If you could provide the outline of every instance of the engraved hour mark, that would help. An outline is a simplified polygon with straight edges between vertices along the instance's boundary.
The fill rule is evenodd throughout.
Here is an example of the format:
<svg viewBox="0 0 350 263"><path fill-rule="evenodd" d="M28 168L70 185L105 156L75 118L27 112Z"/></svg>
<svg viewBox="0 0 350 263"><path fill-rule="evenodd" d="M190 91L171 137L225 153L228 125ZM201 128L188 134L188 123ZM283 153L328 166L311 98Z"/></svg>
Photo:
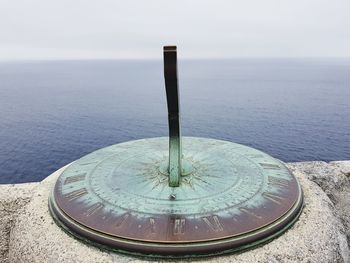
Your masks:
<svg viewBox="0 0 350 263"><path fill-rule="evenodd" d="M153 218L149 218L150 227L150 231L153 235L155 232L155 219Z"/></svg>
<svg viewBox="0 0 350 263"><path fill-rule="evenodd" d="M88 208L88 209L85 213L86 216L90 216L94 214L100 210L104 208L105 205L103 203L99 202L97 203L96 203Z"/></svg>
<svg viewBox="0 0 350 263"><path fill-rule="evenodd" d="M120 219L119 217L116 223L115 222L115 227L118 228L122 226L130 216L130 214L128 213L126 213L122 215Z"/></svg>
<svg viewBox="0 0 350 263"><path fill-rule="evenodd" d="M181 219L179 218L174 220L173 235L183 235L185 232L185 223L186 223L185 219Z"/></svg>
<svg viewBox="0 0 350 263"><path fill-rule="evenodd" d="M262 196L271 201L277 204L281 205L283 200L285 200L284 198L271 193L265 192L264 193L263 191Z"/></svg>
<svg viewBox="0 0 350 263"><path fill-rule="evenodd" d="M64 184L65 185L76 182L81 181L85 179L86 173L81 173L83 174L80 174L68 177L65 179Z"/></svg>
<svg viewBox="0 0 350 263"><path fill-rule="evenodd" d="M268 184L270 185L274 185L282 187L288 187L289 185L289 181L287 179L274 177L272 176L268 176Z"/></svg>
<svg viewBox="0 0 350 263"><path fill-rule="evenodd" d="M97 161L93 161L85 163L80 163L79 165L83 166L95 163L99 162Z"/></svg>
<svg viewBox="0 0 350 263"><path fill-rule="evenodd" d="M64 195L64 197L68 199L68 201L72 201L82 196L83 196L88 193L88 192L86 188L83 188L76 190Z"/></svg>
<svg viewBox="0 0 350 263"><path fill-rule="evenodd" d="M248 154L247 156L251 158L261 158L265 156L261 154L260 154Z"/></svg>
<svg viewBox="0 0 350 263"><path fill-rule="evenodd" d="M280 170L281 168L279 165L267 163L259 163L264 169L275 170Z"/></svg>
<svg viewBox="0 0 350 263"><path fill-rule="evenodd" d="M219 232L223 231L223 228L219 220L218 216L214 215L216 216L206 217L201 218L203 219L203 220L208 226L211 230L215 232Z"/></svg>
<svg viewBox="0 0 350 263"><path fill-rule="evenodd" d="M262 216L258 215L251 211L245 208L241 207L240 209L239 207L239 210L245 213L258 219L262 219Z"/></svg>

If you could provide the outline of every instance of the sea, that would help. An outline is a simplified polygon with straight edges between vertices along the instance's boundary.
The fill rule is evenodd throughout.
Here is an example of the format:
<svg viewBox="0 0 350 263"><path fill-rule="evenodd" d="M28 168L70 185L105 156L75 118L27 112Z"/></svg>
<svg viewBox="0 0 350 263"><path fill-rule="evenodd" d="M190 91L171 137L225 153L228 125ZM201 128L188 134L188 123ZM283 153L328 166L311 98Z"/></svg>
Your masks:
<svg viewBox="0 0 350 263"><path fill-rule="evenodd" d="M79 61L22 61L0 62L0 183L7 184L40 181L59 168L95 150L109 145L142 138L168 136L166 96L164 85L162 60L83 60ZM350 59L248 59L208 60L178 60L182 135L221 139L247 145L263 151L285 162L310 161L329 161L350 159Z"/></svg>

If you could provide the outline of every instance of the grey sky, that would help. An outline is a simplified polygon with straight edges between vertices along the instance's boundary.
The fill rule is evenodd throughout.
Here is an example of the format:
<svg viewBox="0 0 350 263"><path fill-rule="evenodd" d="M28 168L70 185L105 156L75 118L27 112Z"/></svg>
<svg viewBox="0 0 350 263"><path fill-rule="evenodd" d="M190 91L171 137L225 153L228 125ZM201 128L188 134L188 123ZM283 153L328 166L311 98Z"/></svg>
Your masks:
<svg viewBox="0 0 350 263"><path fill-rule="evenodd" d="M9 0L0 0L0 60L19 59L67 59L110 58L156 58L161 56L161 46L165 44L175 44L179 46L182 57L206 58L213 57L350 57L350 0L225 0L176 0L170 1L160 0Z"/></svg>

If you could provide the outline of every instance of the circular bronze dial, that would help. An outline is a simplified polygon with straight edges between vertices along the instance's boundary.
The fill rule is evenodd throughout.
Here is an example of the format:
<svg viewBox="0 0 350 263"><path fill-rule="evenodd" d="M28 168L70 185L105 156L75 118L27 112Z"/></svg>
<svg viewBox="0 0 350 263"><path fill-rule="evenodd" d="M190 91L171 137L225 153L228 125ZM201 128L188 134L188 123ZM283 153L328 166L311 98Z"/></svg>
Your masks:
<svg viewBox="0 0 350 263"><path fill-rule="evenodd" d="M169 187L169 176L166 169L168 160L168 138L156 138L139 140L115 145L96 151L72 163L59 177L50 200L50 209L57 221L77 237L91 239L94 243L125 251L147 253L153 256L161 255L184 256L191 254L197 255L229 252L253 246L279 234L294 222L302 207L302 192L296 179L281 162L262 152L245 146L229 142L211 139L184 137L182 141L184 146L183 165L187 172L181 177L179 187Z"/></svg>

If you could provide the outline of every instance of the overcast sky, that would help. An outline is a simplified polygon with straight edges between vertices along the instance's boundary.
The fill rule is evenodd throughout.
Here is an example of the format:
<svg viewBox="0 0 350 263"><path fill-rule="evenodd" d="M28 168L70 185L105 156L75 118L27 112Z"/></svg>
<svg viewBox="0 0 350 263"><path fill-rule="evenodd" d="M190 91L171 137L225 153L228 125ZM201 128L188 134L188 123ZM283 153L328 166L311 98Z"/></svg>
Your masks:
<svg viewBox="0 0 350 263"><path fill-rule="evenodd" d="M67 59L160 58L163 44L176 44L182 57L188 58L277 57L350 57L350 0L220 0L137 0L0 0L0 60L23 59Z"/></svg>

